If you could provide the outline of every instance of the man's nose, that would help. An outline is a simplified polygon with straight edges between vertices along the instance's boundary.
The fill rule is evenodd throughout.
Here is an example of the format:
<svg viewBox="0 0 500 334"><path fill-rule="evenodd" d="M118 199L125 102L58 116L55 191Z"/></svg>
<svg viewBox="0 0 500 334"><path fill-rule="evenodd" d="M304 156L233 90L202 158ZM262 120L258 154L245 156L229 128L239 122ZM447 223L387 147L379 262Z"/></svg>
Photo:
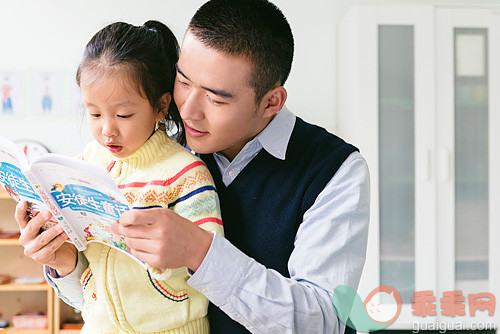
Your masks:
<svg viewBox="0 0 500 334"><path fill-rule="evenodd" d="M191 90L191 91L187 93L184 103L181 105L180 112L182 118L188 120L201 120L204 118L202 98L203 98L204 94L203 92L195 90Z"/></svg>

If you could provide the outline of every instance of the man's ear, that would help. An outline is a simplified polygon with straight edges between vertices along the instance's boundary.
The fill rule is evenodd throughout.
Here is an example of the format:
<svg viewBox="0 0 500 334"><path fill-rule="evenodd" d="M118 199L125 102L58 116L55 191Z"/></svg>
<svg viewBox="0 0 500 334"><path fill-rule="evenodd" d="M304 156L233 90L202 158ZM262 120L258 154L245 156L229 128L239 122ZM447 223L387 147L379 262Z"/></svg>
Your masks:
<svg viewBox="0 0 500 334"><path fill-rule="evenodd" d="M169 107L170 104L172 100L172 97L170 93L164 93L160 99L156 122L162 121L164 120L167 114Z"/></svg>
<svg viewBox="0 0 500 334"><path fill-rule="evenodd" d="M264 111L262 115L263 118L273 117L278 111L282 109L287 97L287 93L286 89L282 86L278 86L270 90L263 98L261 102L264 108Z"/></svg>

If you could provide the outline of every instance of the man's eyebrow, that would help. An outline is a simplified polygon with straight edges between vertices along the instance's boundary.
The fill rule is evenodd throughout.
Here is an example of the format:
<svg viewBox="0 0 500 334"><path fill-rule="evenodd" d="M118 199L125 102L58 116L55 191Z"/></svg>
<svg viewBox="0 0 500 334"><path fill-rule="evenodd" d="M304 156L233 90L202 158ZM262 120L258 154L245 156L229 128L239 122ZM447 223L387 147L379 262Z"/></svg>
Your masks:
<svg viewBox="0 0 500 334"><path fill-rule="evenodd" d="M221 97L230 99L234 98L234 95L231 93L225 90L221 89L211 88L203 86L201 86L203 89L208 91L216 95ZM176 71L188 80L190 80L188 76L185 75L179 67L177 63L176 62L175 67Z"/></svg>
<svg viewBox="0 0 500 334"><path fill-rule="evenodd" d="M189 80L190 80L180 69L178 65L178 63L176 63L175 66L176 71L184 77Z"/></svg>
<svg viewBox="0 0 500 334"><path fill-rule="evenodd" d="M214 94L221 97L231 99L233 98L233 94L230 93L230 92L220 89L216 89L202 86L202 88L213 93Z"/></svg>

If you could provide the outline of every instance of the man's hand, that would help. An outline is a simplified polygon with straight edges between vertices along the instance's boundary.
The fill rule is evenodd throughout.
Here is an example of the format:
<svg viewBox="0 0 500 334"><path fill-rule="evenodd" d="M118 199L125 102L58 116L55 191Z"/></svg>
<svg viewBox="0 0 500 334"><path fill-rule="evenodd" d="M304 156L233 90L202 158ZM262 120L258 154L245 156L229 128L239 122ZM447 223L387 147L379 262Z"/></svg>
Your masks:
<svg viewBox="0 0 500 334"><path fill-rule="evenodd" d="M195 272L203 261L209 249L213 237L212 233L202 229L192 222L167 209L161 208L151 208L153 209L131 210L122 214L118 223L113 225L111 231L115 234L120 235L136 257L154 267L161 269L186 267Z"/></svg>
<svg viewBox="0 0 500 334"><path fill-rule="evenodd" d="M58 224L45 231L39 233L41 228L51 217L50 211L42 211L35 217L30 220L28 213L28 206L26 202L19 202L16 207L15 218L20 228L21 234L19 240L20 244L24 247L24 254L39 263L50 267L56 270L60 277L65 276L73 271L76 265L77 257L77 251L74 245L64 242L67 240L67 236Z"/></svg>

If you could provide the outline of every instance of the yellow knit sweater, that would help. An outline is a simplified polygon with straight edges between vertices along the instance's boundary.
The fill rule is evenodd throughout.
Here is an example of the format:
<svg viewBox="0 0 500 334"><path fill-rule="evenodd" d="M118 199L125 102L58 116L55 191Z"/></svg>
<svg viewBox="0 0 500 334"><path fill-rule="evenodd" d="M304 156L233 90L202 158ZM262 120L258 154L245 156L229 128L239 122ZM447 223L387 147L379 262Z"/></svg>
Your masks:
<svg viewBox="0 0 500 334"><path fill-rule="evenodd" d="M85 251L89 266L82 276L81 282L83 287L85 304L82 312L85 322L83 333L209 333L207 314L208 301L202 294L188 286L186 282L188 278L186 268L168 269L164 272L149 266L147 271L126 255L107 246L97 243L91 243ZM207 230L223 234L219 203L211 175L203 162L173 140L162 130L158 130L132 155L124 159L116 159L104 148L95 142L88 144L83 154L83 159L111 168L110 173L124 195L133 206L143 208L160 206L169 208Z"/></svg>

